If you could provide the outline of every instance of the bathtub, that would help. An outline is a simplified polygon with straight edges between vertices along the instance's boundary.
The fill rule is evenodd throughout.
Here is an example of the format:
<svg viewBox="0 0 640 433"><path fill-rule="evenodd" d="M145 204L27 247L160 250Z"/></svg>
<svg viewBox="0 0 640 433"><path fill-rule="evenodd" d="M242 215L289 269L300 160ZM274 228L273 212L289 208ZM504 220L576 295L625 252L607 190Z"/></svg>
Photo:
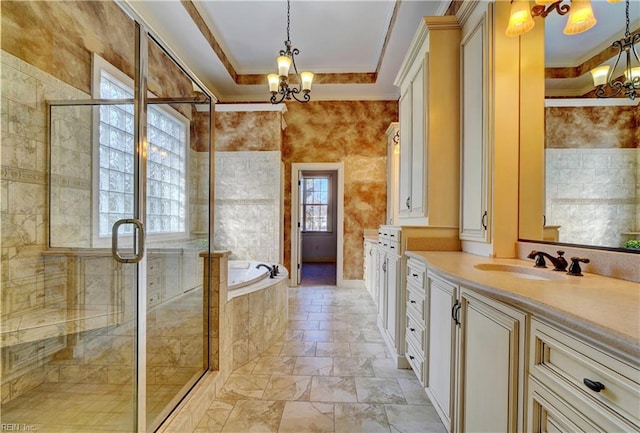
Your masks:
<svg viewBox="0 0 640 433"><path fill-rule="evenodd" d="M269 278L269 271L264 267L257 268L257 265L264 262L245 260L228 260L227 291L228 299L263 289L272 285L284 278L288 278L288 272L283 266L279 265L279 274L273 279ZM269 267L273 265L267 263Z"/></svg>

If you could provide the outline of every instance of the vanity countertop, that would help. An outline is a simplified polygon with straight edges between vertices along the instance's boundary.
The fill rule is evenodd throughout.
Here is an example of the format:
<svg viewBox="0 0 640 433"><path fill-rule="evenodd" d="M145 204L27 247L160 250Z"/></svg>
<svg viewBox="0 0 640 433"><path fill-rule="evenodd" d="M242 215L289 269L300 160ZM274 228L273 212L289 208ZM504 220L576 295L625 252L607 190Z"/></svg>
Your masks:
<svg viewBox="0 0 640 433"><path fill-rule="evenodd" d="M478 269L474 265L487 263L533 267L533 261L514 259L498 259L457 252L407 251L407 256L422 260L439 274L457 281L468 287L539 316L547 317L581 335L587 336L636 359L640 356L640 283L585 273L582 277L556 273L550 268L539 271L558 275L561 280L536 280L520 278L506 272L486 271Z"/></svg>

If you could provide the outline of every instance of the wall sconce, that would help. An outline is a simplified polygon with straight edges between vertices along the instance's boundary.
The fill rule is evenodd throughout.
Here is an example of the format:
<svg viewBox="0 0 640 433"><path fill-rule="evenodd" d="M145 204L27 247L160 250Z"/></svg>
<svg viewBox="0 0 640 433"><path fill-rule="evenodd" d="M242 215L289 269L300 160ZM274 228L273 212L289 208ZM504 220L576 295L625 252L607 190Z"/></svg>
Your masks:
<svg viewBox="0 0 640 433"><path fill-rule="evenodd" d="M555 10L559 15L565 15L569 13L568 19L563 32L568 35L578 34L586 31L593 27L597 21L593 13L591 5L591 0L572 0L571 5L563 3L563 0L535 0L535 5L531 8L529 0L511 0L511 9L509 21L506 31L506 35L510 37L519 36L526 33L532 29L535 25L533 17L539 16L545 18ZM620 1L618 0L608 0L611 1Z"/></svg>

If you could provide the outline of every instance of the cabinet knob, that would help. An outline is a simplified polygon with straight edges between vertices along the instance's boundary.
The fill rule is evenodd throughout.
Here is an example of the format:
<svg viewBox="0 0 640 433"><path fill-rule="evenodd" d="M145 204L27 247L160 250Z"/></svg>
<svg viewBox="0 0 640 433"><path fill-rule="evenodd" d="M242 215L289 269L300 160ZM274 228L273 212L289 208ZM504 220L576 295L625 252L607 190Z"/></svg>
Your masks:
<svg viewBox="0 0 640 433"><path fill-rule="evenodd" d="M410 355L409 354L409 358L412 360L416 359L415 358L414 356Z"/></svg>
<svg viewBox="0 0 640 433"><path fill-rule="evenodd" d="M410 330L411 332L415 332L415 328L410 328Z"/></svg>
<svg viewBox="0 0 640 433"><path fill-rule="evenodd" d="M410 300L411 305L412 304L415 304L417 302L413 300Z"/></svg>
<svg viewBox="0 0 640 433"><path fill-rule="evenodd" d="M593 381L587 378L583 378L583 383L590 389L595 392L599 392L605 389L605 385L597 381Z"/></svg>
<svg viewBox="0 0 640 433"><path fill-rule="evenodd" d="M418 276L418 274L414 273L411 275L415 278L419 277Z"/></svg>

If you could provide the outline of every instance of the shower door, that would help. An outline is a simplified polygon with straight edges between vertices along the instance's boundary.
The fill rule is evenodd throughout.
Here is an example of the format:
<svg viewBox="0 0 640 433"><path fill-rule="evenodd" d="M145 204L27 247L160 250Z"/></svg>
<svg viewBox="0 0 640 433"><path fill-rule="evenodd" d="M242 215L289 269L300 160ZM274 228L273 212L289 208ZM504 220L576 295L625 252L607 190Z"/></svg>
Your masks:
<svg viewBox="0 0 640 433"><path fill-rule="evenodd" d="M209 245L209 219L211 102L153 38L148 36L149 62L148 66L146 153L147 180L145 186L146 270L146 419L147 431L153 431L179 402L208 367L208 299L203 279Z"/></svg>
<svg viewBox="0 0 640 433"><path fill-rule="evenodd" d="M2 350L2 423L31 431L102 432L154 432L208 368L208 299L203 278L209 250L211 100L137 22L131 21L130 35L136 33L135 52L122 57L134 68L134 79L95 54L92 95L53 80L47 106L48 128L37 129L48 134L48 181L28 177L9 185L11 218L32 227L38 238L48 238L41 246L16 232L13 256L7 259L15 281L3 282L3 309ZM30 109L16 110L20 123L35 123L45 116ZM37 70L33 76L46 76Z"/></svg>

